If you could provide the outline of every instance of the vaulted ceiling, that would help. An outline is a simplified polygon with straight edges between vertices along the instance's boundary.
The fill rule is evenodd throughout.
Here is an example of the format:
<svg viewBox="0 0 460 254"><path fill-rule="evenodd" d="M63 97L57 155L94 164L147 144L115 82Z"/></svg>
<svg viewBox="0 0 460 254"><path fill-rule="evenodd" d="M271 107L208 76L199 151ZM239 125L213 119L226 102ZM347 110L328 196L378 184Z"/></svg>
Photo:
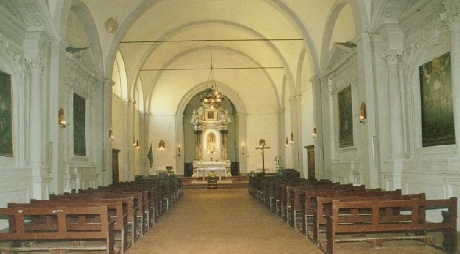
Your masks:
<svg viewBox="0 0 460 254"><path fill-rule="evenodd" d="M100 1L84 1L95 16L95 22L101 25L108 17L107 9L112 9L112 17L116 17L120 25L118 33L119 44L110 48L102 48L108 53L116 49L120 51L126 67L129 88L131 96L135 93L137 79L141 78L144 97L145 110L157 114L175 114L177 107L189 94L206 88L212 60L215 77L219 90L232 94L244 102L247 113L264 113L282 108L286 97L300 94L301 85L313 75L314 69L318 67L323 34L332 8L337 4L335 0L286 0L282 1L274 0L198 0L127 1L119 0L110 7ZM348 40L355 36L355 25L351 8L344 1L341 19L344 26L352 29L340 35L332 35L335 39ZM101 40L105 39L103 34Z"/></svg>

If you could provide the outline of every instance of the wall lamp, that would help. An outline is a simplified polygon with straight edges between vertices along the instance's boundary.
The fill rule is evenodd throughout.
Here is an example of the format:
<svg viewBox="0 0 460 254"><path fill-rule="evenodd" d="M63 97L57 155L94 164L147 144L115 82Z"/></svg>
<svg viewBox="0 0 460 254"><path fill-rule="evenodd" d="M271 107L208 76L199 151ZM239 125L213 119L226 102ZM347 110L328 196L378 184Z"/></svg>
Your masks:
<svg viewBox="0 0 460 254"><path fill-rule="evenodd" d="M245 153L245 145L243 142L242 145L241 152L243 156Z"/></svg>
<svg viewBox="0 0 460 254"><path fill-rule="evenodd" d="M138 139L136 140L133 139L133 147L138 149L139 151L140 149L139 140Z"/></svg>
<svg viewBox="0 0 460 254"><path fill-rule="evenodd" d="M62 108L60 108L58 112L58 123L61 127L65 128L67 124L65 118L64 109Z"/></svg>
<svg viewBox="0 0 460 254"><path fill-rule="evenodd" d="M112 130L110 127L109 132L109 140L112 141L114 140L114 135Z"/></svg>
<svg viewBox="0 0 460 254"><path fill-rule="evenodd" d="M177 152L178 150L177 156L180 157L181 153L180 145L178 145Z"/></svg>
<svg viewBox="0 0 460 254"><path fill-rule="evenodd" d="M285 147L286 149L289 145L289 142L288 137L286 137L285 143Z"/></svg>
<svg viewBox="0 0 460 254"><path fill-rule="evenodd" d="M317 132L316 127L313 128L312 137L315 138L317 137Z"/></svg>
<svg viewBox="0 0 460 254"><path fill-rule="evenodd" d="M294 136L292 131L291 134L291 139L289 143L292 145L294 142Z"/></svg>
<svg viewBox="0 0 460 254"><path fill-rule="evenodd" d="M366 106L365 102L362 102L360 108L360 112L358 116L359 118L360 123L365 123L365 121L367 118L367 113Z"/></svg>
<svg viewBox="0 0 460 254"><path fill-rule="evenodd" d="M165 148L165 144L164 140L160 140L159 145L160 152L161 150L162 152Z"/></svg>

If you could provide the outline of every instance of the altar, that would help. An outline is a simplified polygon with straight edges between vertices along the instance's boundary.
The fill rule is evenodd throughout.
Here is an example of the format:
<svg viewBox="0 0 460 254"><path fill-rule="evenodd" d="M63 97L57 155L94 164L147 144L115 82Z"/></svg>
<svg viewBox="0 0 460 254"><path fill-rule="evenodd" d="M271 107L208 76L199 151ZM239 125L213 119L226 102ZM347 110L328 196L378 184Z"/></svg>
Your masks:
<svg viewBox="0 0 460 254"><path fill-rule="evenodd" d="M210 175L219 177L219 181L221 181L223 177L230 177L230 162L227 157L228 145L228 126L231 122L230 116L228 110L224 110L220 106L203 103L201 107L193 111L191 123L194 127L195 141L195 157L193 163L193 173L192 177L205 179L205 177Z"/></svg>
<svg viewBox="0 0 460 254"><path fill-rule="evenodd" d="M221 181L223 176L224 177L231 176L230 171L230 161L214 162L197 161L193 163L193 177L197 178L202 177L203 181L204 181L206 176L211 174L212 173L216 173L219 178L219 181Z"/></svg>

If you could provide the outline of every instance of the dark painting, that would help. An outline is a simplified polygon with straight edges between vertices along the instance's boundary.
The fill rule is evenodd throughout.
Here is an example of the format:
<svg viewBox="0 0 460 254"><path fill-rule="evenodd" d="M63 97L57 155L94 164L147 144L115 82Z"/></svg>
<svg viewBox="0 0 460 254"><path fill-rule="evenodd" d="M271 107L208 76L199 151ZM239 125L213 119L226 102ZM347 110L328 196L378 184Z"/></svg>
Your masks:
<svg viewBox="0 0 460 254"><path fill-rule="evenodd" d="M455 144L455 137L452 92L451 69L450 53L447 53L419 67L420 80L421 98L422 137L422 147L441 145L446 145Z"/></svg>
<svg viewBox="0 0 460 254"><path fill-rule="evenodd" d="M79 156L86 156L85 128L86 127L85 120L86 116L85 115L86 112L85 107L85 99L74 93L73 107L74 135L74 155Z"/></svg>
<svg viewBox="0 0 460 254"><path fill-rule="evenodd" d="M13 156L13 141L12 118L12 106L11 79L11 75L0 71L0 156Z"/></svg>
<svg viewBox="0 0 460 254"><path fill-rule="evenodd" d="M339 148L349 147L354 145L353 134L353 123L352 104L352 100L351 85L338 93L338 102L339 124Z"/></svg>

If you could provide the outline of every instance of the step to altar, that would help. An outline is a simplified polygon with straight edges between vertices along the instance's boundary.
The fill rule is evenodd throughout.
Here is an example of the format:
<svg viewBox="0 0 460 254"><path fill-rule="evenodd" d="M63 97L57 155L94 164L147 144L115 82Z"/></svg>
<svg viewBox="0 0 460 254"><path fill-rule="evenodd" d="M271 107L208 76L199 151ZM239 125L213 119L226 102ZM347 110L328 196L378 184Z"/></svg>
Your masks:
<svg viewBox="0 0 460 254"><path fill-rule="evenodd" d="M212 188L220 188L224 189L231 188L248 188L248 177L246 176L233 176L231 177L227 177L220 180L216 179L213 179L208 177L203 180L202 178L182 177L181 176L181 180L183 187L184 188L207 188L211 185L209 185L209 181L212 180Z"/></svg>

